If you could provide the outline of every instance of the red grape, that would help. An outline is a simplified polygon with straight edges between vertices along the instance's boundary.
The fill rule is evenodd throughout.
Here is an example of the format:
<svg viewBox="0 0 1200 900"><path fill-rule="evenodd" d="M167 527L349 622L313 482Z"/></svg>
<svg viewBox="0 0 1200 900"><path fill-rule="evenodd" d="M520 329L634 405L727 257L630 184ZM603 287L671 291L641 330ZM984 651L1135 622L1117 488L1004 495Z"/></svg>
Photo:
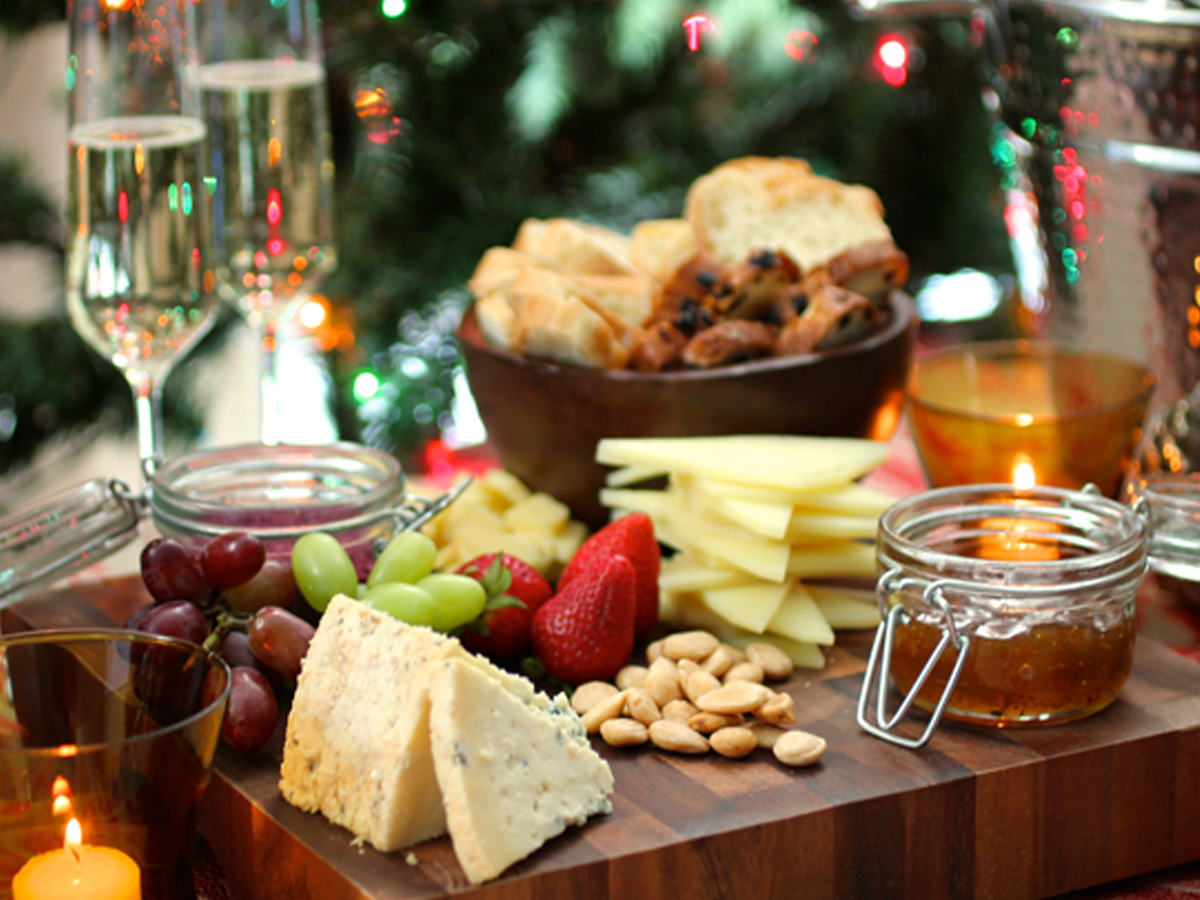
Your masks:
<svg viewBox="0 0 1200 900"><path fill-rule="evenodd" d="M209 540L200 553L200 562L205 578L212 587L224 591L250 581L261 568L265 559L265 549L260 539L250 533L234 531L220 535Z"/></svg>
<svg viewBox="0 0 1200 900"><path fill-rule="evenodd" d="M274 733L279 717L278 703L266 679L255 669L239 666L232 669L231 692L228 699L221 735L226 744L237 751L245 753L253 752L264 746Z"/></svg>
<svg viewBox="0 0 1200 900"><path fill-rule="evenodd" d="M160 603L179 600L202 603L208 599L211 589L206 579L198 557L191 549L173 538L156 538L148 543L141 552L140 567L143 581L150 594Z"/></svg>
<svg viewBox="0 0 1200 900"><path fill-rule="evenodd" d="M224 591L224 597L232 610L243 613L253 613L266 606L287 607L296 595L296 584L289 564L277 559L267 559L255 575L245 583Z"/></svg>
<svg viewBox="0 0 1200 900"><path fill-rule="evenodd" d="M150 608L139 623L138 630L155 635L178 638L200 645L210 633L209 626L203 611L197 606L186 601L178 600L160 604Z"/></svg>
<svg viewBox="0 0 1200 900"><path fill-rule="evenodd" d="M295 681L300 672L302 662L315 631L312 625L284 609L274 606L268 606L259 610L250 623L247 631L250 649L258 659L281 674L290 681Z"/></svg>
<svg viewBox="0 0 1200 900"><path fill-rule="evenodd" d="M141 622L154 606L152 605L144 605L133 612L124 623L123 628L130 630L141 630Z"/></svg>
<svg viewBox="0 0 1200 900"><path fill-rule="evenodd" d="M254 668L266 677L273 689L281 689L284 685L283 677L258 659L250 648L248 636L244 632L238 631L231 631L225 635L218 647L217 652L231 667L241 667Z"/></svg>

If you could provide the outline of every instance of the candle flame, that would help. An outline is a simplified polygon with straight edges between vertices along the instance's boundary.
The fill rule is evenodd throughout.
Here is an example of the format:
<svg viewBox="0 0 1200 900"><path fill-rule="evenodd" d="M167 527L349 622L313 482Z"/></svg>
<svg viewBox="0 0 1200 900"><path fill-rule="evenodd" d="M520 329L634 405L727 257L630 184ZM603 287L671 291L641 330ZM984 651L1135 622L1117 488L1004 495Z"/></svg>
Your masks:
<svg viewBox="0 0 1200 900"><path fill-rule="evenodd" d="M1016 458L1012 471L1012 484L1019 488L1031 488L1037 484L1037 474L1031 460L1022 453Z"/></svg>
<svg viewBox="0 0 1200 900"><path fill-rule="evenodd" d="M64 849L70 851L77 861L80 859L79 848L82 844L82 831L80 823L77 819L73 818L68 822L65 832L64 841Z"/></svg>
<svg viewBox="0 0 1200 900"><path fill-rule="evenodd" d="M52 796L56 798L60 797L67 796L71 793L69 782L61 775L56 777L52 785Z"/></svg>
<svg viewBox="0 0 1200 900"><path fill-rule="evenodd" d="M72 811L72 803L69 796L62 795L54 798L52 805L52 812L54 816L64 815Z"/></svg>

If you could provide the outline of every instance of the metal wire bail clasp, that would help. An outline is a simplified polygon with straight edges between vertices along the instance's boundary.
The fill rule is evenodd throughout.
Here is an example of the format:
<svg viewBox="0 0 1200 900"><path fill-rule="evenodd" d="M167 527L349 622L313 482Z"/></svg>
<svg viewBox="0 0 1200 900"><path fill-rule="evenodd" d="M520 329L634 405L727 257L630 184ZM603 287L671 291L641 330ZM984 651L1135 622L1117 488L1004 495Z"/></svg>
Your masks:
<svg viewBox="0 0 1200 900"><path fill-rule="evenodd" d="M971 638L958 632L948 603L942 595L946 582L901 577L900 570L890 569L878 579L876 593L882 618L876 632L863 681L857 709L857 720L860 727L874 736L902 747L918 749L928 742L937 726L958 681L966 659ZM900 602L888 609L889 597L893 592L923 585L923 601L941 611L943 617L942 636L907 694L893 715L887 714L887 699L894 634L898 625L908 626L912 618ZM953 670L922 734L916 738L906 738L894 733L893 729L903 720L948 646L953 646L958 654ZM870 698L874 692L876 698L874 723L869 718Z"/></svg>

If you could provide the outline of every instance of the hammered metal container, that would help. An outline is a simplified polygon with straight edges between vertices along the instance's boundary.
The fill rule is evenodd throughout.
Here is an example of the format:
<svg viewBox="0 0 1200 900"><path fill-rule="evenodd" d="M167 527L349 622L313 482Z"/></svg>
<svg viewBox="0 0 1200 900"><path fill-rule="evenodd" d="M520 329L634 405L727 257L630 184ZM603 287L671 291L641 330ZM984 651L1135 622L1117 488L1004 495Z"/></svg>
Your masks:
<svg viewBox="0 0 1200 900"><path fill-rule="evenodd" d="M919 0L859 0L857 6L871 14L971 13L980 44L986 103L994 109L1001 128L992 152L1002 171L1006 195L1006 212L1030 335L1134 356L1152 367L1160 379L1156 407L1178 401L1200 381L1200 9L1179 3L1120 0L994 0L955 2Z"/></svg>

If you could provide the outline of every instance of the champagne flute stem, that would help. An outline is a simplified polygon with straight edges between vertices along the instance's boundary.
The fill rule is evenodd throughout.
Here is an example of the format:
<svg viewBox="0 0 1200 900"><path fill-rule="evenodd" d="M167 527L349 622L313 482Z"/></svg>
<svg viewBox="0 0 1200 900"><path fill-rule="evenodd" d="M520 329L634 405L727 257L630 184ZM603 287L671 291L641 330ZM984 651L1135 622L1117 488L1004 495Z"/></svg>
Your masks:
<svg viewBox="0 0 1200 900"><path fill-rule="evenodd" d="M270 445L278 444L281 438L279 393L278 384L277 322L273 316L264 316L260 332L261 363L262 367L260 383L261 395L261 440L263 444Z"/></svg>
<svg viewBox="0 0 1200 900"><path fill-rule="evenodd" d="M158 466L162 462L161 443L162 426L161 399L162 392L158 380L146 372L128 371L127 378L133 388L136 412L140 462L143 478L147 483L151 481Z"/></svg>

